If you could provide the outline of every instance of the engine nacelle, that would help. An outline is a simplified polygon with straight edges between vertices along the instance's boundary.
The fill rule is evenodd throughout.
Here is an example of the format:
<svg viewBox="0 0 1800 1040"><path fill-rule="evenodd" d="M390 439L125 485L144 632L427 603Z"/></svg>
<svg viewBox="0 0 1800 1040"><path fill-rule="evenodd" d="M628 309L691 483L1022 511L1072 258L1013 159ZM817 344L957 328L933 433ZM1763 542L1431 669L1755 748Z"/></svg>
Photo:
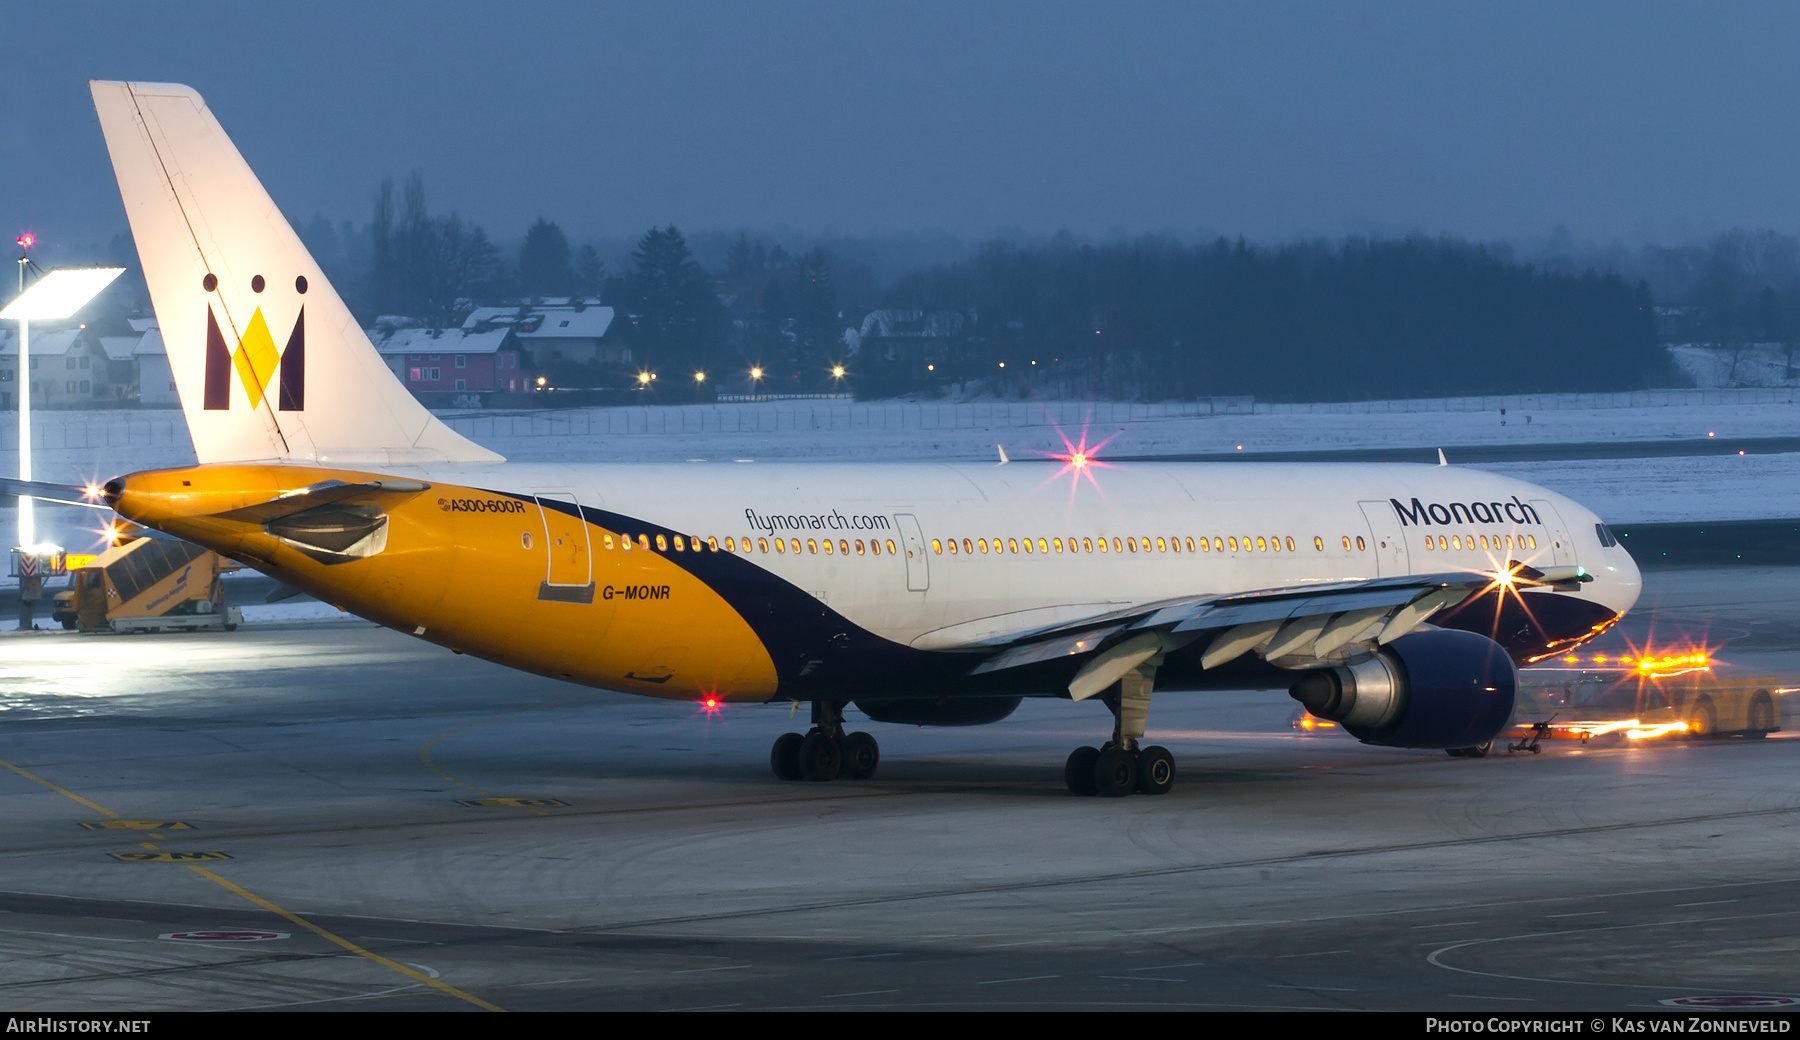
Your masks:
<svg viewBox="0 0 1800 1040"><path fill-rule="evenodd" d="M1022 696L980 696L959 698L881 699L856 700L854 705L870 718L878 722L930 726L969 726L989 724L1007 718L1022 703Z"/></svg>
<svg viewBox="0 0 1800 1040"><path fill-rule="evenodd" d="M1289 694L1304 705L1311 714L1335 722L1364 743L1409 748L1461 748L1485 744L1504 730L1514 709L1518 673L1503 647L1479 634L1445 629L1405 635L1356 663L1309 671L1291 686Z"/></svg>

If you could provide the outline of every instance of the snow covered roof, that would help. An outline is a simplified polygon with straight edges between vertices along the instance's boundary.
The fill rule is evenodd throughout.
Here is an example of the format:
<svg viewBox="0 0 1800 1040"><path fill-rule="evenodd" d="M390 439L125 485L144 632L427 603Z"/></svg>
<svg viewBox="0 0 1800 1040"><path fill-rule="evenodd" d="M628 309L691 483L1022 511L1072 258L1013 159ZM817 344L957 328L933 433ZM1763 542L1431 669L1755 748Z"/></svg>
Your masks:
<svg viewBox="0 0 1800 1040"><path fill-rule="evenodd" d="M118 361L126 361L131 359L136 352L136 347L143 338L140 334L132 336L105 336L99 337L99 341L109 360Z"/></svg>
<svg viewBox="0 0 1800 1040"><path fill-rule="evenodd" d="M30 349L33 356L62 356L81 341L82 329L64 329L55 331L35 332L31 335ZM0 354L17 356L18 351L18 342L16 334L8 332L0 342Z"/></svg>
<svg viewBox="0 0 1800 1040"><path fill-rule="evenodd" d="M599 339L605 335L614 318L614 308L606 306L565 304L559 305L545 304L526 307L481 307L472 312L462 325L464 329L508 327L523 340L573 338Z"/></svg>
<svg viewBox="0 0 1800 1040"><path fill-rule="evenodd" d="M126 319L133 329L141 333L150 331L159 327L156 317L148 318L132 318Z"/></svg>
<svg viewBox="0 0 1800 1040"><path fill-rule="evenodd" d="M462 328L452 329L427 329L411 328L397 329L383 337L378 330L371 330L371 340L382 355L421 353L482 354L498 352L504 348L511 329L503 327L481 332L472 332Z"/></svg>
<svg viewBox="0 0 1800 1040"><path fill-rule="evenodd" d="M137 341L134 351L137 356L148 355L166 355L166 349L160 330L153 327Z"/></svg>
<svg viewBox="0 0 1800 1040"><path fill-rule="evenodd" d="M926 338L952 337L961 333L965 315L954 311L928 312L920 310L875 310L866 315L859 332L860 337L867 338L871 336L890 337Z"/></svg>

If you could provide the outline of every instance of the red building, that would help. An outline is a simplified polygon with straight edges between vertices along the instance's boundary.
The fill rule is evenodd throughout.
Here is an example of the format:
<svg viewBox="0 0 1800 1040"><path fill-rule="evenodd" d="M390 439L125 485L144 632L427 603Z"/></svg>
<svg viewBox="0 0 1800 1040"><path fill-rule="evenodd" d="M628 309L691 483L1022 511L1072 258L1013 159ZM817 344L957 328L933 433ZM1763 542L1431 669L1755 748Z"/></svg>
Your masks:
<svg viewBox="0 0 1800 1040"><path fill-rule="evenodd" d="M516 337L509 328L474 333L461 329L407 329L369 333L379 352L404 385L430 407L480 404L495 394L528 393L529 374L521 365L521 354Z"/></svg>

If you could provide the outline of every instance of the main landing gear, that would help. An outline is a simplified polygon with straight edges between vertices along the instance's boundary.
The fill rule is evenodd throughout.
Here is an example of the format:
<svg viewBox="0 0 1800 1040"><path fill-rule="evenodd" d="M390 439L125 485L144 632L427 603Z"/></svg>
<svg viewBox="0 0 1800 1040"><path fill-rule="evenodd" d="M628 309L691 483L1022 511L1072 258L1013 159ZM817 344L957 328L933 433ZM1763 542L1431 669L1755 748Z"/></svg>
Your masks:
<svg viewBox="0 0 1800 1040"><path fill-rule="evenodd" d="M1070 791L1076 795L1118 797L1135 792L1152 795L1166 794L1173 788L1176 773L1173 755L1161 746L1139 747L1144 734L1151 691L1153 670L1140 668L1129 673L1101 698L1114 713L1115 723L1112 739L1099 748L1081 747L1072 752L1065 765L1065 781Z"/></svg>
<svg viewBox="0 0 1800 1040"><path fill-rule="evenodd" d="M812 707L812 727L805 735L789 732L775 740L771 753L771 767L779 779L824 782L839 778L866 780L874 777L879 761L879 747L876 739L864 731L845 735L842 716L843 702L814 701Z"/></svg>

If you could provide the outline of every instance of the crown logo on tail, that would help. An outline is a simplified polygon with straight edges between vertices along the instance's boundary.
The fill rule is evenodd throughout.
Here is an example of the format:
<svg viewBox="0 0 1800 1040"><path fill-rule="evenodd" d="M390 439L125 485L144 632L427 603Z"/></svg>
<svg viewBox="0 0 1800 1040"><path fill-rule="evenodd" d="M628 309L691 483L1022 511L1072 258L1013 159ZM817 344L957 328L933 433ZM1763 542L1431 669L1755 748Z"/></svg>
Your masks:
<svg viewBox="0 0 1800 1040"><path fill-rule="evenodd" d="M278 351L260 308L256 309L235 351L229 349L213 309L209 303L205 363L204 410L229 410L231 378L234 370L253 410L269 395L271 380L279 375L279 388L275 395L277 409L283 411L303 411L305 398L305 350L304 307L300 311L284 349Z"/></svg>

